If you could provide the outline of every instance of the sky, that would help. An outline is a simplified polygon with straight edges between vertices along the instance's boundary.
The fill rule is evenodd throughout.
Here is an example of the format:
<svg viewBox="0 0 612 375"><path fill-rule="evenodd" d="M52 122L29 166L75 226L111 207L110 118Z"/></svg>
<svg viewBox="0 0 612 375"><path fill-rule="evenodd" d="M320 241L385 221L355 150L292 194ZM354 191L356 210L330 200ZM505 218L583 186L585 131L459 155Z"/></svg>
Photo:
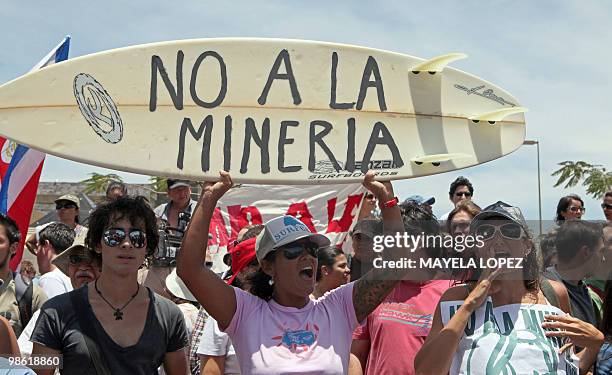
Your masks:
<svg viewBox="0 0 612 375"><path fill-rule="evenodd" d="M529 111L526 115L527 138L540 141L542 212L543 220L553 219L559 197L575 192L585 199L586 219L603 219L599 201L588 197L581 186L567 189L553 187L556 179L550 175L565 160L582 160L612 168L612 121L610 89L612 85L612 74L606 62L612 58L612 3L604 1L434 1L414 3L403 1L248 1L238 0L223 2L194 1L166 2L132 0L95 2L56 0L52 2L2 0L0 9L0 84L23 75L66 35L71 35L70 57L139 44L182 39L221 37L265 37L316 40L357 45L393 51L423 58L454 52L465 52L470 58L455 62L451 66L480 77L508 91ZM538 219L537 155L535 146L525 146L500 159L463 170L396 182L394 186L398 197L403 198L413 194L436 196L434 212L439 216L453 208L447 194L449 185L459 174L468 177L475 187L474 201L482 206L501 200L520 207L528 219ZM41 181L81 181L92 172L105 173L117 172L48 156L42 172ZM126 182L147 182L148 176L119 172Z"/></svg>

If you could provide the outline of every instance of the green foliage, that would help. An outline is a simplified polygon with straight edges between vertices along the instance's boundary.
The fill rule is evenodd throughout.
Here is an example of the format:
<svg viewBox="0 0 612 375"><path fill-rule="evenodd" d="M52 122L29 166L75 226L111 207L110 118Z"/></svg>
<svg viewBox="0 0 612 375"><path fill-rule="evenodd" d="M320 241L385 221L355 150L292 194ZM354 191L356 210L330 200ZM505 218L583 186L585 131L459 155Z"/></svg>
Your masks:
<svg viewBox="0 0 612 375"><path fill-rule="evenodd" d="M83 180L80 182L85 184L84 193L88 194L91 193L105 193L107 187L109 183L114 182L122 182L122 178L115 174L101 174L93 172L88 175L92 176L88 179Z"/></svg>
<svg viewBox="0 0 612 375"><path fill-rule="evenodd" d="M582 185L586 188L587 194L596 199L600 199L604 196L606 192L612 190L612 172L608 171L601 165L595 165L580 161L574 162L568 160L558 164L562 167L551 174L559 177L554 186L555 187L565 183L564 188L570 188L575 186L582 181Z"/></svg>

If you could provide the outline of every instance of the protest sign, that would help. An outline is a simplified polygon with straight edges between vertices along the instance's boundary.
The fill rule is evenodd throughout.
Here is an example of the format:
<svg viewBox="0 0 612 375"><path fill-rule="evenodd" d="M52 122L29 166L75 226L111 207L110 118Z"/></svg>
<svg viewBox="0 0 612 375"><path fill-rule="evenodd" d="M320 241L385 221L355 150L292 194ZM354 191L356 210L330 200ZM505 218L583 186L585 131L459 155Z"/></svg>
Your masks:
<svg viewBox="0 0 612 375"><path fill-rule="evenodd" d="M483 163L510 153L522 145L525 134L524 110L509 93L477 77L446 66L460 55L450 55L426 61L422 59L386 51L331 43L273 39L204 39L159 43L118 49L81 57L19 78L0 87L0 133L30 146L61 157L114 169L157 176L182 177L194 180L215 180L220 169L230 171L235 181L272 184L341 183L361 181L367 169L375 170L380 179L398 179L439 173Z"/></svg>

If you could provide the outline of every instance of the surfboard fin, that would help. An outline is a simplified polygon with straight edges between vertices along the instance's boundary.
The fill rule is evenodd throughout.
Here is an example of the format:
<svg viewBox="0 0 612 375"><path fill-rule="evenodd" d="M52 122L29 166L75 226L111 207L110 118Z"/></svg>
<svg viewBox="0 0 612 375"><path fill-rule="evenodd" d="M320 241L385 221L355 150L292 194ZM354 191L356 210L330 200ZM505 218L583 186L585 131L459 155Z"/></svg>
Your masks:
<svg viewBox="0 0 612 375"><path fill-rule="evenodd" d="M417 165L421 165L424 163L430 163L434 166L440 166L441 163L451 160L471 157L471 155L462 153L445 153L439 154L426 155L414 157L409 159Z"/></svg>
<svg viewBox="0 0 612 375"><path fill-rule="evenodd" d="M438 72L442 72L447 65L452 62L458 60L462 59L467 58L467 55L462 53L451 53L432 58L414 66L411 70L413 74L418 74L426 71L433 75Z"/></svg>
<svg viewBox="0 0 612 375"><path fill-rule="evenodd" d="M498 121L501 121L508 116L519 113L523 113L527 111L527 108L521 107L513 107L509 108L506 108L474 116L468 118L475 123L482 121L488 121L491 125Z"/></svg>

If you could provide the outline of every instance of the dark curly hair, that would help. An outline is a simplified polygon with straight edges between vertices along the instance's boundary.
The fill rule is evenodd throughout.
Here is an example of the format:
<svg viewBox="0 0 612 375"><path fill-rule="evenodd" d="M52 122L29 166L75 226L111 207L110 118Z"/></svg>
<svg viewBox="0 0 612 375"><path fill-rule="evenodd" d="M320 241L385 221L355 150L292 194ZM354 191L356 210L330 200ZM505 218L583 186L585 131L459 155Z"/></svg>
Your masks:
<svg viewBox="0 0 612 375"><path fill-rule="evenodd" d="M40 232L39 237L39 243L44 243L45 241L49 241L56 253L59 254L72 245L74 241L75 236L75 232L67 225L63 223L59 222L53 222L48 225Z"/></svg>
<svg viewBox="0 0 612 375"><path fill-rule="evenodd" d="M467 186L471 195L473 195L474 191L474 189L472 183L467 178L463 176L459 176L456 180L451 183L449 190L449 196L452 200L453 195L454 195L457 188L461 186Z"/></svg>
<svg viewBox="0 0 612 375"><path fill-rule="evenodd" d="M431 235L435 236L440 234L440 226L435 216L420 205L417 204L412 201L406 201L399 205L405 231L409 234L414 235ZM429 257L439 257L442 253L442 248L436 244L436 246L430 246L425 249Z"/></svg>
<svg viewBox="0 0 612 375"><path fill-rule="evenodd" d="M143 223L146 235L147 249L147 257L151 257L158 245L159 239L156 216L144 197L139 196L137 197L122 197L114 201L99 205L89 216L89 229L85 241L86 246L93 250L102 242L102 238L104 231L108 229L113 218L116 220L128 219L132 225ZM101 262L101 254L94 252L94 257Z"/></svg>

